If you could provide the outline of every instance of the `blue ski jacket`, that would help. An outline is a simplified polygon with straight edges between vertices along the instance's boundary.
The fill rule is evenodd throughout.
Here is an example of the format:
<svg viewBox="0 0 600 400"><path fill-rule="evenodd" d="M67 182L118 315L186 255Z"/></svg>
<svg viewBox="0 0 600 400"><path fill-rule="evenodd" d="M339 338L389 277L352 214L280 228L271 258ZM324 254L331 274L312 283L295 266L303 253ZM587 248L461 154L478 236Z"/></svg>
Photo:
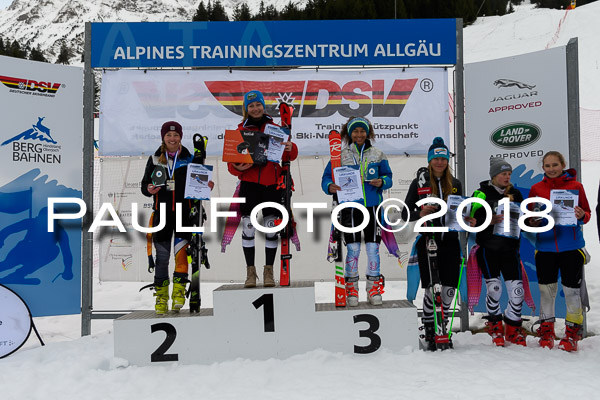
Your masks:
<svg viewBox="0 0 600 400"><path fill-rule="evenodd" d="M354 143L342 148L341 161L342 166L359 166L361 172L363 197L362 205L366 207L375 206L379 205L383 200L382 192L391 187L393 183L392 178L393 175L386 156L382 151L372 146L368 138L360 150ZM321 186L323 191L330 196L329 187L333 182L331 167L331 162L328 162L322 176ZM379 188L363 181L368 176L376 176L383 180L383 185Z"/></svg>

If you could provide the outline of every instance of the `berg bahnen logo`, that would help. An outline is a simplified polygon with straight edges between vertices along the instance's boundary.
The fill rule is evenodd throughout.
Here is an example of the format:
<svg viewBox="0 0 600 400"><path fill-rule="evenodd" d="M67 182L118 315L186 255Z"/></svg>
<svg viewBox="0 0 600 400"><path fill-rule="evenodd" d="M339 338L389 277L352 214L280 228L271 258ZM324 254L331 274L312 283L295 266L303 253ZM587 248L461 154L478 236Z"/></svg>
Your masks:
<svg viewBox="0 0 600 400"><path fill-rule="evenodd" d="M493 131L490 137L491 142L496 146L502 148L509 149L525 147L534 143L540 139L541 135L541 130L538 126L531 123L523 122L514 122L501 126L494 131Z"/></svg>

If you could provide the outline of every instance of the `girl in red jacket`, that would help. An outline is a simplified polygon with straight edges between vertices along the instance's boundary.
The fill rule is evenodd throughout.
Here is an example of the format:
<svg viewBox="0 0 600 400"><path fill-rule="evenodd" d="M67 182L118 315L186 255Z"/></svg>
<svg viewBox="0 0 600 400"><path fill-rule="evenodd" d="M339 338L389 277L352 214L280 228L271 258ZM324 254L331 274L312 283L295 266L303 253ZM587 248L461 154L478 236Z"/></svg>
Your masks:
<svg viewBox="0 0 600 400"><path fill-rule="evenodd" d="M228 163L228 171L239 178L241 182L239 196L246 199L246 202L241 204L242 244L247 267L247 276L244 287L255 287L257 277L255 265L255 229L250 220L250 213L255 206L264 202L271 202L282 203L283 193L276 188L282 170L280 165L275 162L268 161L263 165L258 165L243 163ZM248 130L264 132L265 126L269 124L276 125L271 116L265 113L265 101L261 92L254 90L244 94L243 111L243 120L238 126L238 130ZM266 233L265 256L266 260L263 275L264 287L276 286L273 275L273 265L276 255L278 244L276 233ZM275 220L282 217L276 208L263 208L262 213L264 226L272 228L275 224ZM298 150L294 143L289 141L281 143L286 147L283 156L283 161L292 161L297 158Z"/></svg>
<svg viewBox="0 0 600 400"><path fill-rule="evenodd" d="M550 199L551 190L572 190L578 193L578 205L574 209L577 225L573 226L555 226L550 230L536 234L536 252L535 256L536 268L540 292L540 327L537 331L540 335L539 343L543 347L552 348L554 344L554 324L555 318L554 311L557 288L558 274L560 270L567 311L565 337L559 342L559 348L566 351L577 351L577 341L580 340L583 317L580 289L585 255L581 249L586 245L583 236L583 225L590 220L591 212L587 198L582 184L576 180L576 173L574 169L565 170L566 166L565 160L562 154L556 151L551 151L544 154L543 161L544 179L531 187L529 198L538 197ZM543 219L529 218L527 224L537 227L548 223Z"/></svg>

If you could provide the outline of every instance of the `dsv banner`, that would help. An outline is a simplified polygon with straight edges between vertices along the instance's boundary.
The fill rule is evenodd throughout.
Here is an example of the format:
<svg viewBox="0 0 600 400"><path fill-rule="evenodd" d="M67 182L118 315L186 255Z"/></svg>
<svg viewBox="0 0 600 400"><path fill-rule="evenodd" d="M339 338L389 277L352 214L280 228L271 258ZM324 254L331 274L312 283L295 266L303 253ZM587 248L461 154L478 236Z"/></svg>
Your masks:
<svg viewBox="0 0 600 400"><path fill-rule="evenodd" d="M288 72L208 71L145 71L133 70L107 71L103 74L100 110L100 152L103 156L152 154L160 144L160 127L165 121L175 120L183 124L183 144L191 149L191 138L195 132L209 137L208 155L220 155L223 147L223 136L226 129L235 129L242 119L243 109L243 94L251 90L260 90L265 97L266 111L279 123L278 104L283 101L294 106L292 137L303 155L328 154L327 135L331 129L339 129L350 117L361 116L370 119L374 127L377 146L386 149L386 154L425 154L434 137L441 136L447 141L449 133L447 91L447 72L442 69L424 68L401 72L397 70L381 70L341 72L307 70Z"/></svg>

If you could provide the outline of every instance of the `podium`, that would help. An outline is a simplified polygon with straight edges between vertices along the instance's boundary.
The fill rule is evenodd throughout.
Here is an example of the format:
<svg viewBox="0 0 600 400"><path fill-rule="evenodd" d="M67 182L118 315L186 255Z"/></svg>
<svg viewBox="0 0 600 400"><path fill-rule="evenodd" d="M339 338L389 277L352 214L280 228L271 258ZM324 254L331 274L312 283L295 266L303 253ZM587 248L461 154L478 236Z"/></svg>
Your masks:
<svg viewBox="0 0 600 400"><path fill-rule="evenodd" d="M315 290L313 282L299 282L286 287L258 288L245 288L240 284L223 285L213 292L213 309L201 309L199 313L190 314L188 310L157 316L154 311L137 311L114 320L114 347L115 357L123 358L135 365L150 365L155 363L176 362L187 364L206 364L242 358L253 359L285 358L317 349L352 354L367 354L374 353L383 348L398 351L406 347L419 348L416 307L406 300L396 300L384 301L382 306L372 306L366 302L360 302L358 307L336 308L333 303L315 303Z"/></svg>

